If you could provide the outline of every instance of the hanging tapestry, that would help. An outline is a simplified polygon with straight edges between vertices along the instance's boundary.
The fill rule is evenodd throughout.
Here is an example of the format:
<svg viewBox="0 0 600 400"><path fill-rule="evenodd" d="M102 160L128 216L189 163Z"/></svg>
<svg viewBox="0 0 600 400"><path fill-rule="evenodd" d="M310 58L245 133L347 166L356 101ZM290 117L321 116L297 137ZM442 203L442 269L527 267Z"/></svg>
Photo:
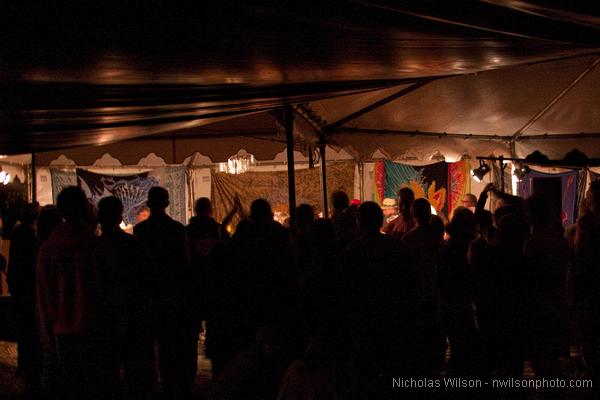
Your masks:
<svg viewBox="0 0 600 400"><path fill-rule="evenodd" d="M591 182L598 180L600 180L600 173L592 172L594 171L589 171L589 175L590 181Z"/></svg>
<svg viewBox="0 0 600 400"><path fill-rule="evenodd" d="M138 210L146 202L148 190L153 186L161 186L168 190L170 197L170 204L166 211L172 218L182 223L186 223L185 192L185 174L186 168L182 166L174 166L172 167L162 167L143 173L125 176L121 175L96 174L83 169L72 171L51 170L51 175L54 205L58 194L67 186L80 186L95 205L102 198L108 196L118 197L124 203L124 224L133 224Z"/></svg>
<svg viewBox="0 0 600 400"><path fill-rule="evenodd" d="M273 172L248 172L238 175L217 172L213 172L212 180L213 212L217 221L221 221L232 207L234 196L239 195L243 205L247 208L254 199L261 198L267 199L271 203L274 213L289 215L288 206L288 180L286 171L275 171ZM296 201L298 205L304 203L311 205L317 210L321 210L321 191L320 168L312 169L299 169L295 171L296 191ZM332 191L343 190L351 196L354 191L355 162L350 162L337 162L327 163L327 190L329 199Z"/></svg>
<svg viewBox="0 0 600 400"><path fill-rule="evenodd" d="M470 179L469 175L470 163L466 160L453 163L440 162L423 166L414 166L385 160L376 163L374 177L376 200L380 205L384 198L396 198L398 189L405 187L412 189L416 198L426 198L436 210L442 212L447 215L449 210L454 210L460 203L462 196L470 191Z"/></svg>
<svg viewBox="0 0 600 400"><path fill-rule="evenodd" d="M50 168L51 176L53 204L56 204L57 197L60 192L65 188L69 186L77 186L77 176L74 170L66 171Z"/></svg>
<svg viewBox="0 0 600 400"><path fill-rule="evenodd" d="M452 163L447 163L448 167L449 190L448 195L448 209L453 212L457 207L462 205L462 200L464 195L471 192L471 177L470 173L471 169L471 164L467 159Z"/></svg>
<svg viewBox="0 0 600 400"><path fill-rule="evenodd" d="M548 178L561 178L562 202L561 219L564 227L568 227L575 223L575 208L577 196L578 171L573 171L555 174L550 174L532 170L522 181L518 182L517 187L519 196L526 199L533 194L533 179Z"/></svg>
<svg viewBox="0 0 600 400"><path fill-rule="evenodd" d="M131 175L113 175L97 174L81 169L76 170L78 184L95 205L101 199L108 196L114 196L120 199L124 206L124 221L126 225L135 223L137 211L141 206L145 205L150 187L161 186L169 192L170 202L167 212L173 219L185 224L185 167L166 167L158 168L148 172Z"/></svg>
<svg viewBox="0 0 600 400"><path fill-rule="evenodd" d="M588 169L579 169L577 176L577 189L575 209L574 216L574 221L576 221L579 216L582 209L583 203L585 199L587 182L588 174ZM600 175L597 176L600 178Z"/></svg>

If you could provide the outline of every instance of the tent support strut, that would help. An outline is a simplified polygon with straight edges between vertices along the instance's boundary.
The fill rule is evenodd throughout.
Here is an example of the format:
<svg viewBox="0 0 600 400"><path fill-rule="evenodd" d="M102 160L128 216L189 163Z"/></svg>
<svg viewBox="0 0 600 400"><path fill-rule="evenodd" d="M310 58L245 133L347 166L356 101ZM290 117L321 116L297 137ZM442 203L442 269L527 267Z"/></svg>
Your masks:
<svg viewBox="0 0 600 400"><path fill-rule="evenodd" d="M289 209L290 217L290 227L294 232L296 228L296 199L295 182L294 159L294 147L293 124L293 110L291 105L286 105L284 108L284 120L286 137L287 151L288 186Z"/></svg>
<svg viewBox="0 0 600 400"><path fill-rule="evenodd" d="M328 218L328 204L327 185L326 162L326 143L323 139L319 143L320 164L321 174L321 184L322 206L323 218Z"/></svg>
<svg viewBox="0 0 600 400"><path fill-rule="evenodd" d="M31 155L31 200L33 203L37 202L37 183L36 162L36 155L34 151Z"/></svg>
<svg viewBox="0 0 600 400"><path fill-rule="evenodd" d="M533 117L511 137L513 141L517 139L520 136L537 121L543 116L561 99L572 89L590 72L600 63L600 57L599 57L583 71L566 87L557 95L540 111Z"/></svg>
<svg viewBox="0 0 600 400"><path fill-rule="evenodd" d="M332 123L325 127L325 130L333 130L348 122L357 118L394 100L410 93L422 87L436 79L428 79L416 83L408 87L404 88L393 94L366 107L338 120L338 121Z"/></svg>

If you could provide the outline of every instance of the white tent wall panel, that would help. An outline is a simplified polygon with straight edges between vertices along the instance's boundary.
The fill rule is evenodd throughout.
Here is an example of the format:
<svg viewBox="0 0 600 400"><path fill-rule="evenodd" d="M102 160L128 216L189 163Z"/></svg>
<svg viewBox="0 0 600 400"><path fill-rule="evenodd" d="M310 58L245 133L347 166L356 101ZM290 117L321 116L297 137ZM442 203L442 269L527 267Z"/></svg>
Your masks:
<svg viewBox="0 0 600 400"><path fill-rule="evenodd" d="M43 206L53 204L52 182L50 168L48 167L36 167L36 189L36 198L40 205Z"/></svg>

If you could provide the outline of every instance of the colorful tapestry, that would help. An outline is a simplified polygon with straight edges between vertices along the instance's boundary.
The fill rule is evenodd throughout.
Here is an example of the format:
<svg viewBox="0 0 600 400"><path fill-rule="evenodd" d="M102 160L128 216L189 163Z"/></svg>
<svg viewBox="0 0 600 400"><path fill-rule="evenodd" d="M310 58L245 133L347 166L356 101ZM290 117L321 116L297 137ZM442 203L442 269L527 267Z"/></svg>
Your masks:
<svg viewBox="0 0 600 400"><path fill-rule="evenodd" d="M381 204L382 200L387 197L396 198L398 189L405 187L411 188L415 194L415 198L427 198L435 209L446 214L459 206L462 196L470 191L470 180L469 176L470 164L466 160L455 163L440 162L423 166L414 166L387 161L376 162L374 177L376 200Z"/></svg>
<svg viewBox="0 0 600 400"><path fill-rule="evenodd" d="M238 175L214 172L212 178L212 197L215 219L221 221L232 207L234 197L237 193L241 197L242 204L247 210L252 201L258 198L265 198L271 203L273 210L276 214L289 214L288 207L288 196L287 171L276 171L272 172L249 172ZM298 205L304 203L312 205L318 212L321 208L321 191L320 168L313 169L303 169L295 171L296 190L296 201ZM351 198L354 191L355 162L350 162L337 162L327 163L327 185L328 199L333 191L344 190Z"/></svg>
<svg viewBox="0 0 600 400"><path fill-rule="evenodd" d="M578 171L574 170L569 172L554 174L550 174L532 170L522 181L517 184L518 195L523 198L529 198L532 194L532 186L534 178L561 178L562 198L562 208L561 217L564 228L570 226L575 222L575 208L577 196Z"/></svg>
<svg viewBox="0 0 600 400"><path fill-rule="evenodd" d="M457 207L462 205L462 199L464 195L471 192L471 163L467 159L452 163L448 163L448 177L449 181L448 204L448 209L454 211Z"/></svg>
<svg viewBox="0 0 600 400"><path fill-rule="evenodd" d="M133 224L138 210L146 202L149 189L154 186L161 186L169 191L170 204L166 211L172 218L186 224L185 191L185 167L181 166L157 168L148 172L131 175L118 175L96 174L83 169L72 171L51 170L54 203L56 203L56 198L62 189L68 186L77 185L81 187L91 201L96 205L102 197L113 196L118 197L124 204L124 224Z"/></svg>

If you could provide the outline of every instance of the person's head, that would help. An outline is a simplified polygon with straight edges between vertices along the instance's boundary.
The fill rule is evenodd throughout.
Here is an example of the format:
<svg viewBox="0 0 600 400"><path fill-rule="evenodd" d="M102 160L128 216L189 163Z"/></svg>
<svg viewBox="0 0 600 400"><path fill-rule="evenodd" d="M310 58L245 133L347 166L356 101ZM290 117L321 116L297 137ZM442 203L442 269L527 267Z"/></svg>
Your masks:
<svg viewBox="0 0 600 400"><path fill-rule="evenodd" d="M306 232L309 226L314 222L314 218L315 214L313 207L307 204L300 204L296 209L297 225L300 232Z"/></svg>
<svg viewBox="0 0 600 400"><path fill-rule="evenodd" d="M98 220L103 230L105 230L118 227L122 221L123 207L121 200L116 197L112 196L108 196L101 199L98 204Z"/></svg>
<svg viewBox="0 0 600 400"><path fill-rule="evenodd" d="M205 197L201 197L196 200L194 208L195 214L197 216L207 217L211 216L212 212L212 205L211 200Z"/></svg>
<svg viewBox="0 0 600 400"><path fill-rule="evenodd" d="M411 215L413 219L417 225L422 226L430 223L431 217L431 205L427 199L421 198L414 201L411 207Z"/></svg>
<svg viewBox="0 0 600 400"><path fill-rule="evenodd" d="M331 196L333 208L337 210L343 210L350 206L350 201L348 195L343 191L334 191Z"/></svg>
<svg viewBox="0 0 600 400"><path fill-rule="evenodd" d="M149 218L150 214L150 209L146 206L141 206L136 213L136 224L144 221Z"/></svg>
<svg viewBox="0 0 600 400"><path fill-rule="evenodd" d="M41 244L50 237L50 235L54 228L62 222L62 218L60 213L57 208L53 205L45 205L41 210L38 218L37 225L37 229L38 239Z"/></svg>
<svg viewBox="0 0 600 400"><path fill-rule="evenodd" d="M515 206L511 205L503 205L503 206L496 208L496 209L493 214L493 218L496 225L497 226L498 226L498 222L505 216L510 214L513 215L521 216L522 214L521 209Z"/></svg>
<svg viewBox="0 0 600 400"><path fill-rule="evenodd" d="M600 180L596 180L591 182L589 188L587 192L586 201L586 205L589 211L596 213L600 213Z"/></svg>
<svg viewBox="0 0 600 400"><path fill-rule="evenodd" d="M91 209L90 204L83 190L76 186L69 186L62 190L57 199L57 208L63 218L67 221L73 221L88 222L92 220Z"/></svg>
<svg viewBox="0 0 600 400"><path fill-rule="evenodd" d="M273 221L273 214L270 203L264 199L257 199L252 202L250 209L250 219L254 222L260 223L264 222Z"/></svg>
<svg viewBox="0 0 600 400"><path fill-rule="evenodd" d="M446 228L448 234L451 238L458 239L456 238L469 240L474 238L476 233L476 224L474 215L472 211L465 207L458 207L454 212L451 221Z"/></svg>
<svg viewBox="0 0 600 400"><path fill-rule="evenodd" d="M550 208L548 203L543 197L533 196L528 198L525 202L525 210L528 221L532 227L537 227L547 225L550 221L551 217Z"/></svg>
<svg viewBox="0 0 600 400"><path fill-rule="evenodd" d="M511 245L515 248L522 250L529 231L526 221L520 216L516 214L510 214L510 213L501 217L497 223L498 228L497 233L500 240L503 243Z"/></svg>
<svg viewBox="0 0 600 400"><path fill-rule="evenodd" d="M151 213L160 213L164 212L169 205L169 195L168 191L164 188L159 186L155 186L149 190L148 195L147 205L151 211Z"/></svg>
<svg viewBox="0 0 600 400"><path fill-rule="evenodd" d="M397 212L397 204L396 199L390 198L385 198L382 203L382 210L385 217L387 218L393 215Z"/></svg>
<svg viewBox="0 0 600 400"><path fill-rule="evenodd" d="M379 232L383 224L383 214L382 210L377 203L370 201L362 203L358 210L358 217L359 225L361 229L364 233L371 234L375 234Z"/></svg>
<svg viewBox="0 0 600 400"><path fill-rule="evenodd" d="M469 208L470 207L476 207L477 202L477 198L474 194L468 193L463 196L463 197L461 201L463 207Z"/></svg>
<svg viewBox="0 0 600 400"><path fill-rule="evenodd" d="M33 202L34 203L29 203L23 208L20 220L23 225L29 226L33 226L39 217L40 209L39 203Z"/></svg>
<svg viewBox="0 0 600 400"><path fill-rule="evenodd" d="M399 210L405 218L410 216L410 211L413 201L414 203L415 197L414 192L409 188L405 187L398 190L399 206Z"/></svg>

